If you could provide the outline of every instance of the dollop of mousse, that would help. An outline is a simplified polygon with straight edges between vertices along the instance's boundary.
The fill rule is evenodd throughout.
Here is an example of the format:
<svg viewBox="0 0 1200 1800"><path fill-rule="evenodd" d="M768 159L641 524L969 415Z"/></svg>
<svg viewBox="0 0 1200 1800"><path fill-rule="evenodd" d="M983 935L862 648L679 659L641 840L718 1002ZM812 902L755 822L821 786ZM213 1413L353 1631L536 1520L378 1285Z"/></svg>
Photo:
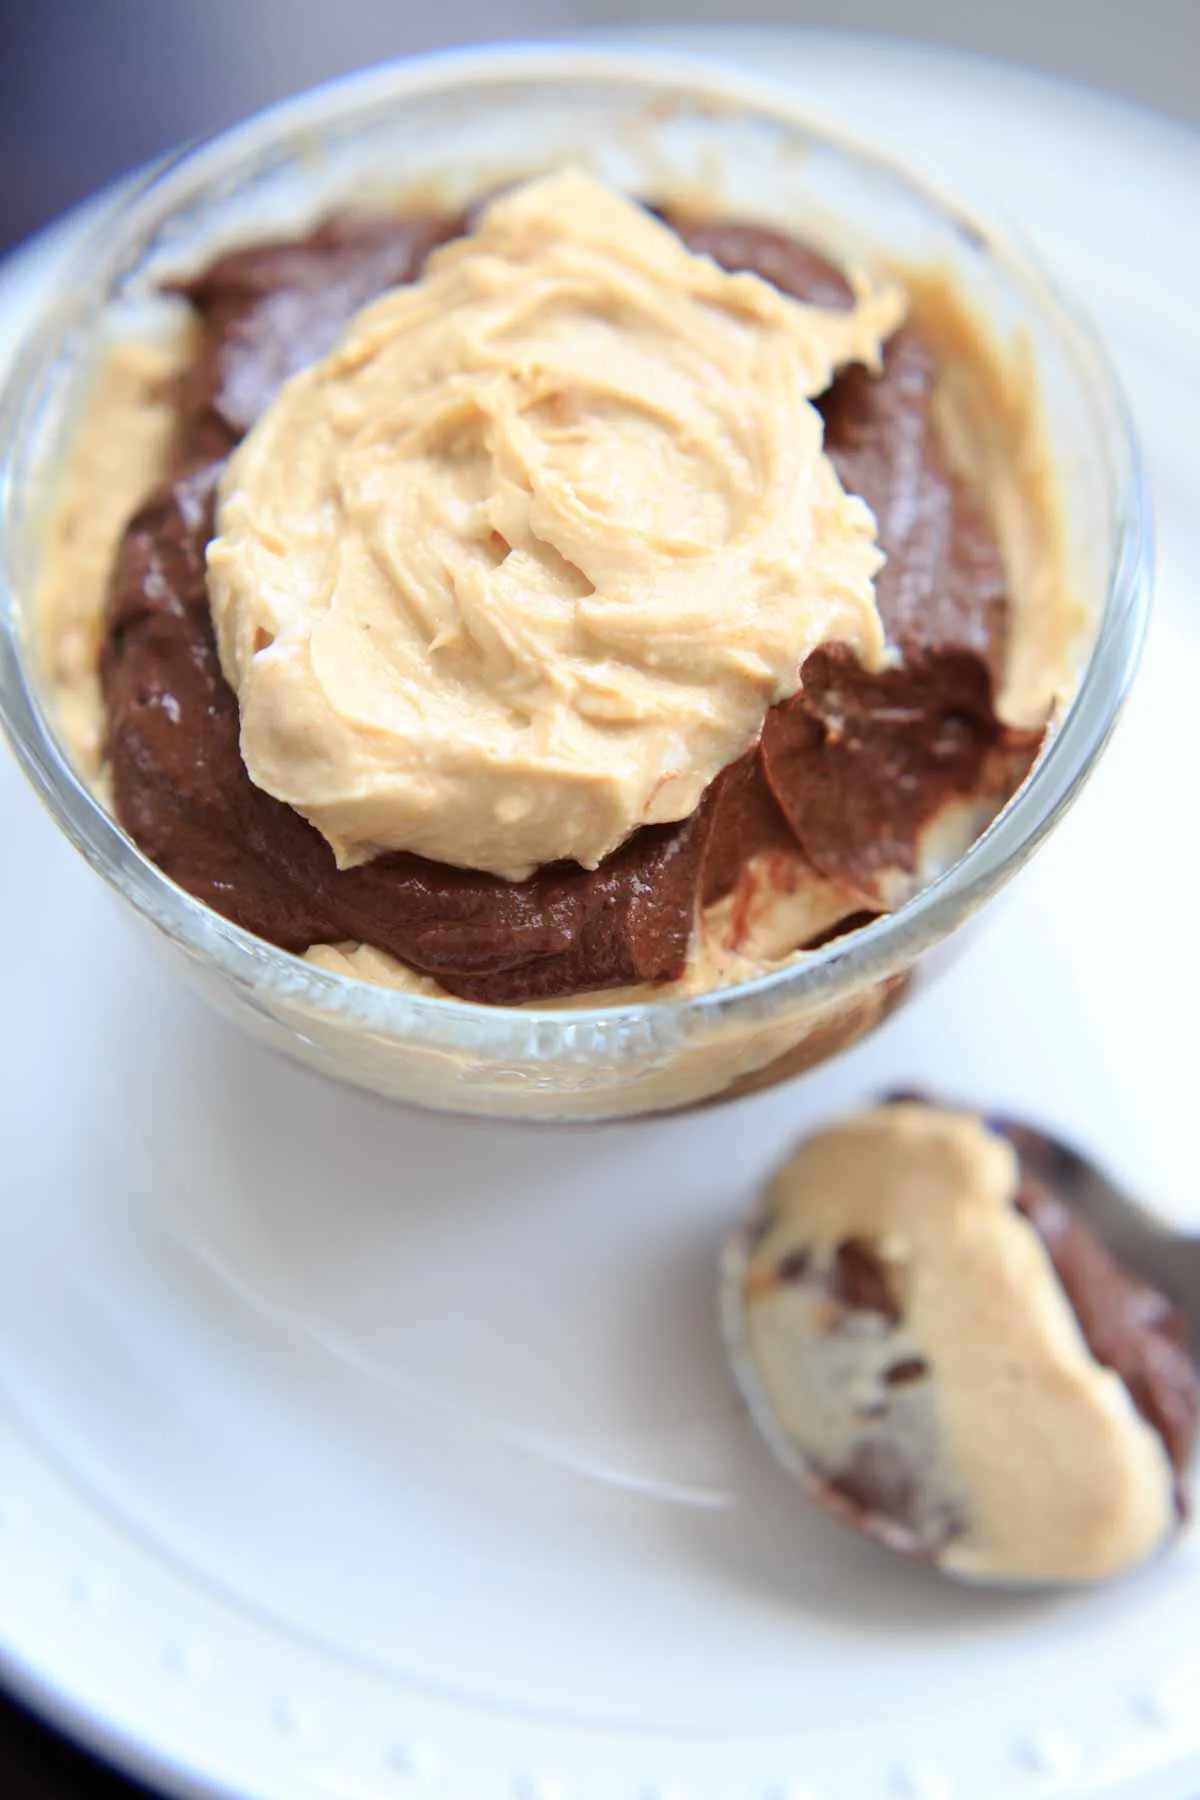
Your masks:
<svg viewBox="0 0 1200 1800"><path fill-rule="evenodd" d="M333 352L286 383L224 470L206 569L221 669L239 699L241 756L253 781L315 825L344 869L396 850L518 881L559 860L594 869L640 827L687 819L715 777L759 739L768 709L796 692L808 653L837 645L853 667L879 668L885 643L872 580L882 563L869 508L844 491L824 450L822 418L812 402L846 362L876 369L904 310L898 287L857 282L850 308L801 304L752 273L728 273L645 210L571 170L523 184L485 207L471 235L435 251L418 281L394 289L357 315Z"/></svg>
<svg viewBox="0 0 1200 1800"><path fill-rule="evenodd" d="M462 217L415 212L396 217L335 217L302 239L253 243L224 255L178 287L194 314L197 342L178 384L176 438L159 483L129 520L108 581L100 671L107 730L99 731L116 814L143 851L196 898L268 941L371 979L432 984L432 990L494 1005L553 1001L606 989L654 995L761 972L760 951L771 960L868 917L927 874L931 839L965 814L960 849L1025 775L1042 733L1011 731L994 705L1009 658L1009 603L998 545L976 491L949 464L933 419L942 367L936 345L908 322L889 340L878 376L850 365L820 398L826 449L846 486L873 507L886 563L876 582L878 606L900 663L873 674L820 649L807 658L800 693L771 709L760 742L716 778L694 815L677 825L645 826L594 872L561 860L518 883L400 852L340 870L326 841L299 813L250 781L240 752L237 698L222 674L213 635L205 560L223 460L271 404L282 382L329 352L360 308L391 285L417 279L431 250L465 229ZM804 304L849 313L855 297L842 272L806 245L757 225L671 218L683 241L735 273L751 271ZM86 599L88 573L64 553L57 586ZM97 440L117 434L113 420L97 418Z"/></svg>
<svg viewBox="0 0 1200 1800"><path fill-rule="evenodd" d="M1200 1417L1200 1376L1186 1349L1180 1320L1166 1299L1123 1271L1072 1203L1024 1167L1014 1143L969 1113L907 1100L863 1112L808 1138L772 1181L748 1256L738 1262L730 1341L742 1386L765 1433L821 1503L892 1548L980 1582L1069 1583L1113 1577L1142 1561L1173 1537L1182 1507L1182 1485Z"/></svg>

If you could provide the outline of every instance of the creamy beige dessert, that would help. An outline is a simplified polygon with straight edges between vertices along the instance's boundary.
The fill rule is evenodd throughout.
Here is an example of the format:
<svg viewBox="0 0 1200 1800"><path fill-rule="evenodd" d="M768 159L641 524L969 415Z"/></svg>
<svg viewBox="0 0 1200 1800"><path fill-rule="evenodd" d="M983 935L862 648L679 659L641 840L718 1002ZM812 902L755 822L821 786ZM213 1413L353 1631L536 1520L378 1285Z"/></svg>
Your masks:
<svg viewBox="0 0 1200 1800"><path fill-rule="evenodd" d="M639 827L688 818L715 777L759 739L768 707L795 692L806 656L821 644L845 643L868 668L882 665L885 639L871 584L881 560L867 508L844 492L822 447L822 420L810 401L849 360L875 366L904 309L898 289L866 290L848 313L799 305L752 276L731 274L689 251L667 226L578 172L521 186L487 207L475 231L435 252L422 279L394 289L357 316L332 354L291 380L228 462L206 565L221 668L239 699L242 755L253 781L313 822L345 868L393 849L519 881L558 859L594 869Z"/></svg>
<svg viewBox="0 0 1200 1800"><path fill-rule="evenodd" d="M749 977L893 905L962 851L1022 778L1067 681L1075 615L1030 382L996 356L944 283L843 273L801 245L754 226L657 217L570 170L511 189L471 224L425 215L332 223L293 243L246 246L185 284L195 321L173 345L118 347L83 420L50 540L39 620L43 659L71 748L141 847L193 894L260 934L336 970L421 991L511 1003L679 994Z"/></svg>
<svg viewBox="0 0 1200 1800"><path fill-rule="evenodd" d="M889 1546L977 1582L1080 1582L1116 1575L1143 1560L1175 1535L1200 1408L1200 1381L1183 1343L1181 1321L1168 1302L1125 1273L1095 1237L1065 1191L1052 1190L1024 1164L1013 1142L972 1114L907 1100L863 1112L808 1138L773 1180L747 1250L731 1251L727 1315L736 1364L755 1414L814 1497Z"/></svg>

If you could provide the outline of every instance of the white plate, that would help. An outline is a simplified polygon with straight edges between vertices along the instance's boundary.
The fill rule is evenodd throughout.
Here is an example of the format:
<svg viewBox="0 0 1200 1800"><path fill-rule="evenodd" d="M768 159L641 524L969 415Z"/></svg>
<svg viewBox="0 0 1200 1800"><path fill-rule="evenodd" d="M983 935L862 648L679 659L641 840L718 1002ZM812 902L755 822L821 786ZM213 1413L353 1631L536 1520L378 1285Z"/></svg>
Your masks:
<svg viewBox="0 0 1200 1800"><path fill-rule="evenodd" d="M1159 604L1141 683L1103 772L962 963L870 1044L798 1086L696 1117L607 1129L494 1127L416 1116L331 1087L245 1042L174 988L5 763L0 767L5 961L0 1059L0 1664L9 1680L85 1737L174 1792L268 1800L669 1800L965 1800L1137 1790L1179 1797L1200 1781L1200 1543L1107 1592L1033 1600L972 1595L897 1563L801 1505L742 1422L719 1353L713 1290L717 1241L803 1123L899 1080L1029 1109L1083 1136L1180 1217L1196 1213L1193 1021L1200 1006L1193 915L1200 879L1195 826L1200 458L1197 439L1200 139L1117 103L985 65L843 39L758 40L758 64L794 76L820 110L983 178L1100 318L1130 388L1149 452L1160 522ZM8 309L36 305L36 270L25 269Z"/></svg>

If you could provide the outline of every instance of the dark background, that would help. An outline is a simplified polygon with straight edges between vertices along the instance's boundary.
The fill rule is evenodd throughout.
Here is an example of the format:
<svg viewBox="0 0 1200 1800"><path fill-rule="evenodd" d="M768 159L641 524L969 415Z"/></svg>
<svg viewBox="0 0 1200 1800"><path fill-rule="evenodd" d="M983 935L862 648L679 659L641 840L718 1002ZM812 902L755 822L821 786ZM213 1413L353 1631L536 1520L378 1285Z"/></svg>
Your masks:
<svg viewBox="0 0 1200 1800"><path fill-rule="evenodd" d="M0 253L112 178L182 141L218 128L278 97L367 63L441 45L664 23L809 25L914 36L1008 58L1110 89L1194 124L1200 124L1200 0L833 0L530 0L436 0L190 0L0 0ZM0 1698L0 1800L129 1800L140 1792L87 1760Z"/></svg>
<svg viewBox="0 0 1200 1800"><path fill-rule="evenodd" d="M1200 0L881 0L502 0L199 0L0 0L0 252L112 177L188 138L213 130L284 94L368 63L440 45L662 23L809 25L914 36L1009 58L1120 92L1200 125Z"/></svg>
<svg viewBox="0 0 1200 1800"><path fill-rule="evenodd" d="M152 1800L144 1788L127 1782L103 1769L36 1722L30 1715L0 1698L0 1800Z"/></svg>

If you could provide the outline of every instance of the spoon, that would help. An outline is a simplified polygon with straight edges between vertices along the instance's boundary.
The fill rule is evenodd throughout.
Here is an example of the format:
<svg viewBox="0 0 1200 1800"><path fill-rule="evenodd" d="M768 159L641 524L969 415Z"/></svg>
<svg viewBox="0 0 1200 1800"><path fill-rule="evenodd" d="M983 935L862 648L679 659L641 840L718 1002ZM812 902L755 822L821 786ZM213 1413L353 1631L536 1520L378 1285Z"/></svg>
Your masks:
<svg viewBox="0 0 1200 1800"><path fill-rule="evenodd" d="M1183 1315L1192 1344L1200 1346L1200 1235L1182 1232L1167 1224L1102 1170L1089 1156L1052 1133L1004 1114L988 1114L986 1123L1012 1143L1027 1170L1074 1205L1120 1264L1166 1296Z"/></svg>
<svg viewBox="0 0 1200 1800"><path fill-rule="evenodd" d="M1017 1209L1033 1223L1097 1366L1118 1373L1142 1420L1111 1412L1110 1393L1059 1361L1060 1340L1045 1328L1047 1291L982 1185L978 1212L958 1213L953 1159L973 1140L954 1137L957 1110L905 1091L811 1139L801 1151L788 1228L760 1258L765 1213L745 1224L726 1244L721 1267L721 1321L733 1373L762 1439L814 1499L894 1550L969 1578L1015 1583L1093 1579L1121 1572L1170 1538L1186 1508L1186 1467L1195 1440L1200 1389L1184 1343L1200 1343L1200 1236L1174 1230L1107 1175L1089 1156L1049 1131L1002 1113L975 1114L978 1126L1010 1143L1021 1165ZM816 1170L837 1181L849 1154L877 1158L847 1187L844 1219ZM910 1315L902 1275L913 1242L924 1242L921 1280ZM894 1144L881 1123L891 1103L909 1103ZM895 1158L897 1206L932 1210L892 1212L888 1183ZM963 1405L975 1381L988 1406ZM1145 1423L1162 1442L1147 1461ZM1027 1268L1031 1289L1014 1287L1017 1268ZM1070 1217L1091 1237L1072 1237ZM1081 1517L1096 1527L1081 1538ZM828 1248L840 1220L845 1234Z"/></svg>

